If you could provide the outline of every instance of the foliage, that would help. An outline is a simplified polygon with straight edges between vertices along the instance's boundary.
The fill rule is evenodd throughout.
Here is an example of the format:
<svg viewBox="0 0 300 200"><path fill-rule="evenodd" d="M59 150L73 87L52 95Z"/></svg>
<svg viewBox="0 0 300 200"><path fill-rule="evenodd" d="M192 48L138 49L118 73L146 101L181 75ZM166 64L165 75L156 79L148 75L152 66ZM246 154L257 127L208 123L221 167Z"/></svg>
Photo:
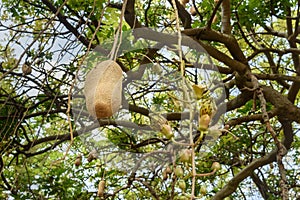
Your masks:
<svg viewBox="0 0 300 200"><path fill-rule="evenodd" d="M186 1L170 0L159 1L155 0L139 1L67 0L18 1L1 0L0 13L0 32L2 36L0 42L0 153L0 199L206 199L298 199L300 191L300 136L299 132L300 110L299 6L299 1L219 0ZM114 56L115 52L117 62L124 72L122 100L122 107L112 118L93 120L86 109L83 86L86 74L98 63ZM105 179L105 187L102 195L98 184ZM178 51L178 41L182 42L182 57Z"/></svg>

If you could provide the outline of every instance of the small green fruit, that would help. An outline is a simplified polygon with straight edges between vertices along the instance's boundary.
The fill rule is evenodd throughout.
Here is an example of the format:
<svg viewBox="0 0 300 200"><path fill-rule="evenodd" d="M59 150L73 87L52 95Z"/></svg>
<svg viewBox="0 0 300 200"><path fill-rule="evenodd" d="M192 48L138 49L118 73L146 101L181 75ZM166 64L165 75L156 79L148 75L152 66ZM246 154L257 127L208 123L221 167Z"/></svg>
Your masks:
<svg viewBox="0 0 300 200"><path fill-rule="evenodd" d="M179 180L178 185L181 190L185 191L186 189L186 184L184 180Z"/></svg>
<svg viewBox="0 0 300 200"><path fill-rule="evenodd" d="M177 200L190 200L190 198L186 196L179 196L179 197L175 199Z"/></svg>
<svg viewBox="0 0 300 200"><path fill-rule="evenodd" d="M184 172L182 168L179 166L177 166L174 171L175 175L178 177L183 177Z"/></svg>
<svg viewBox="0 0 300 200"><path fill-rule="evenodd" d="M202 185L200 189L200 193L203 195L206 195L207 194L207 190L206 186Z"/></svg>
<svg viewBox="0 0 300 200"><path fill-rule="evenodd" d="M215 170L217 170L215 171L220 170L221 166L219 162L213 162L212 167L211 165L211 169Z"/></svg>
<svg viewBox="0 0 300 200"><path fill-rule="evenodd" d="M189 149L184 149L181 153L180 157L180 161L182 162L191 163L192 159L192 151Z"/></svg>
<svg viewBox="0 0 300 200"><path fill-rule="evenodd" d="M161 133L168 139L171 139L174 135L172 131L172 129L170 125L168 124L163 124L161 129Z"/></svg>

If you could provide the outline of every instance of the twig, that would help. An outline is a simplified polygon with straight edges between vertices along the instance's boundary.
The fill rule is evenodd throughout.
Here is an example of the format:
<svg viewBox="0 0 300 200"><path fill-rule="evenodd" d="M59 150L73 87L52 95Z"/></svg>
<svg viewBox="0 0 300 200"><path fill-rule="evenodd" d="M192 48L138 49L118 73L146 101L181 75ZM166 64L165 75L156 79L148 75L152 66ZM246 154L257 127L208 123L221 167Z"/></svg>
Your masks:
<svg viewBox="0 0 300 200"><path fill-rule="evenodd" d="M206 173L199 174L195 174L196 177L201 177L210 176L216 173L217 169L213 169L213 171Z"/></svg>
<svg viewBox="0 0 300 200"><path fill-rule="evenodd" d="M266 101L263 94L262 90L263 89L259 87L259 84L257 78L253 75L251 75L251 79L254 85L254 88L256 88L256 93L261 105L262 115L264 122L274 141L277 147L277 154L276 156L280 174L281 178L280 183L281 191L281 195L283 200L287 200L288 198L288 191L286 173L282 159L286 152L287 151L283 144L281 143L276 135L276 134L270 123L268 114L266 108Z"/></svg>
<svg viewBox="0 0 300 200"><path fill-rule="evenodd" d="M112 60L116 60L118 51L122 42L122 27L123 17L124 17L127 4L127 0L124 0L122 7L122 11L121 12L119 25L118 30L115 36L113 45L112 49L110 53L110 59ZM118 43L118 47L117 45Z"/></svg>

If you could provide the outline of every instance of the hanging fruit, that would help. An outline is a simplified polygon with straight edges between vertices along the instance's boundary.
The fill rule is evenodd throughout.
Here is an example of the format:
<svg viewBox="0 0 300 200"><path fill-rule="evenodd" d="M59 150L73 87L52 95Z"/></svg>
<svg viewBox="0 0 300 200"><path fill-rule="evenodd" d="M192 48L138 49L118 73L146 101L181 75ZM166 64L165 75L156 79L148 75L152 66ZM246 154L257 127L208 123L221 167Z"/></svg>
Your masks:
<svg viewBox="0 0 300 200"><path fill-rule="evenodd" d="M22 71L23 75L27 75L31 74L32 70L32 69L28 63L24 63L22 66Z"/></svg>
<svg viewBox="0 0 300 200"><path fill-rule="evenodd" d="M183 177L184 172L182 168L179 166L177 166L174 171L175 175L178 177Z"/></svg>
<svg viewBox="0 0 300 200"><path fill-rule="evenodd" d="M110 117L119 110L121 105L122 93L122 71L120 66L115 62L111 60L107 60L97 64L95 68L94 68L87 74L85 82L84 91L85 96L86 100L86 106L88 111L90 115L96 118L105 118Z"/></svg>
<svg viewBox="0 0 300 200"><path fill-rule="evenodd" d="M186 184L184 180L179 180L178 183L179 188L183 191L187 190L186 189Z"/></svg>
<svg viewBox="0 0 300 200"><path fill-rule="evenodd" d="M97 152L95 149L91 151L88 156L87 161L90 162L95 159L97 159Z"/></svg>
<svg viewBox="0 0 300 200"><path fill-rule="evenodd" d="M180 160L181 162L190 163L191 163L192 159L192 150L188 149L184 149L181 153L179 161Z"/></svg>
<svg viewBox="0 0 300 200"><path fill-rule="evenodd" d="M80 155L78 155L75 160L74 164L76 165L74 166L78 166L77 167L81 165L82 161L82 156Z"/></svg>
<svg viewBox="0 0 300 200"><path fill-rule="evenodd" d="M98 189L97 196L102 197L104 196L105 185L105 181L103 180L101 180L98 185Z"/></svg>

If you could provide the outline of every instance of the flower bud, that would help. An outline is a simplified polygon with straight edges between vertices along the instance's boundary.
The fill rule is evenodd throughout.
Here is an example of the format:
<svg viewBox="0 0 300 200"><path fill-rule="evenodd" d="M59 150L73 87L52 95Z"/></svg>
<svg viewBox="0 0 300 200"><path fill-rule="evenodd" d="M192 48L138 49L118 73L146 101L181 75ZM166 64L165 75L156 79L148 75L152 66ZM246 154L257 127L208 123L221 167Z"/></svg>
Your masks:
<svg viewBox="0 0 300 200"><path fill-rule="evenodd" d="M167 180L168 178L168 173L167 175L166 170L165 170L162 172L163 180Z"/></svg>
<svg viewBox="0 0 300 200"><path fill-rule="evenodd" d="M206 195L207 194L207 190L206 186L202 185L200 189L200 193L203 195Z"/></svg>
<svg viewBox="0 0 300 200"><path fill-rule="evenodd" d="M180 161L182 162L191 163L192 157L192 151L189 149L184 149L181 153L180 157Z"/></svg>
<svg viewBox="0 0 300 200"><path fill-rule="evenodd" d="M25 63L24 65L23 63L22 69L23 75L27 75L31 74L32 70L32 68L28 65L30 64Z"/></svg>
<svg viewBox="0 0 300 200"><path fill-rule="evenodd" d="M167 176L172 173L172 171L170 167L168 165L165 169L165 171L164 169L162 173L163 177L163 180L165 180L169 177Z"/></svg>
<svg viewBox="0 0 300 200"><path fill-rule="evenodd" d="M209 125L209 124L211 120L210 116L207 114L203 115L202 115L199 120L199 129L200 131L204 131L208 129Z"/></svg>
<svg viewBox="0 0 300 200"><path fill-rule="evenodd" d="M230 127L227 123L224 127L225 130L229 130L230 128Z"/></svg>
<svg viewBox="0 0 300 200"><path fill-rule="evenodd" d="M163 124L161 129L161 133L168 139L171 139L174 135L172 131L171 126L168 124Z"/></svg>
<svg viewBox="0 0 300 200"><path fill-rule="evenodd" d="M213 24L217 22L218 21L218 17L219 16L215 15L212 21Z"/></svg>
<svg viewBox="0 0 300 200"><path fill-rule="evenodd" d="M180 2L183 6L187 6L185 5L190 1L188 0L180 0Z"/></svg>
<svg viewBox="0 0 300 200"><path fill-rule="evenodd" d="M89 154L87 160L89 162L90 162L95 159L97 159L97 151L96 150L92 150Z"/></svg>
<svg viewBox="0 0 300 200"><path fill-rule="evenodd" d="M167 174L171 174L172 172L171 168L168 166L167 166L165 170Z"/></svg>
<svg viewBox="0 0 300 200"><path fill-rule="evenodd" d="M162 72L163 71L161 66L157 63L153 65L153 72L156 74L161 74Z"/></svg>

